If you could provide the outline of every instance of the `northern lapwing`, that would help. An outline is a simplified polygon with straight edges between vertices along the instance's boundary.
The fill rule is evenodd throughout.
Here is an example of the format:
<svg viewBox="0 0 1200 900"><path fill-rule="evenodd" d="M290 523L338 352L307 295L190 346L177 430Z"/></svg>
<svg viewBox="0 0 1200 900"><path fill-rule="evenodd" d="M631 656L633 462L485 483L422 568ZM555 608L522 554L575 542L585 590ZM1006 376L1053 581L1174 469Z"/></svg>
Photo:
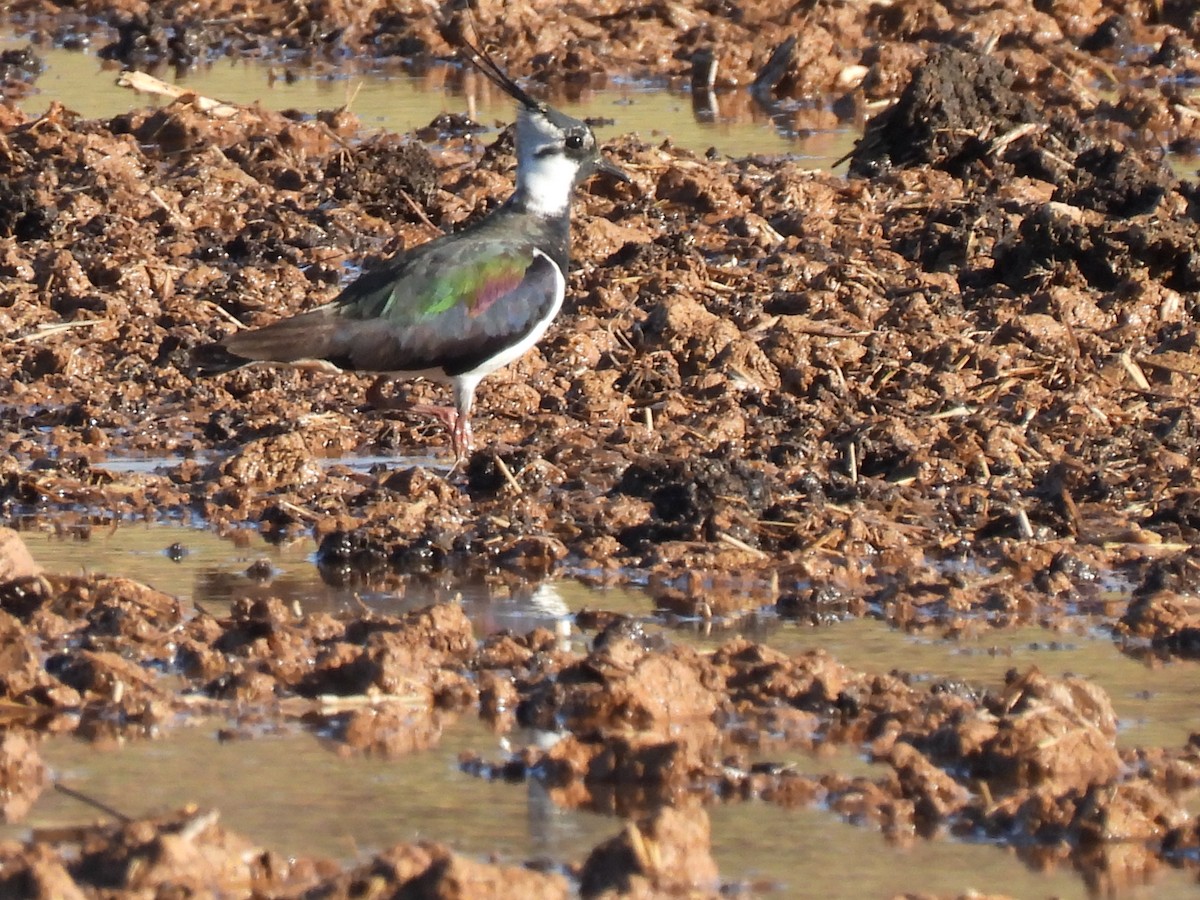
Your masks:
<svg viewBox="0 0 1200 900"><path fill-rule="evenodd" d="M215 374L259 362L318 365L324 368L431 379L452 385L454 407L413 407L441 418L449 429L456 467L473 448L470 415L477 386L484 377L522 356L541 339L563 305L569 254L569 207L574 188L598 171L628 183L628 175L602 155L590 126L532 98L485 53L467 44L473 65L519 103L515 137L517 164L515 191L500 208L458 233L443 236L399 254L357 278L328 304L256 329L238 332L196 349L192 358L204 374Z"/></svg>

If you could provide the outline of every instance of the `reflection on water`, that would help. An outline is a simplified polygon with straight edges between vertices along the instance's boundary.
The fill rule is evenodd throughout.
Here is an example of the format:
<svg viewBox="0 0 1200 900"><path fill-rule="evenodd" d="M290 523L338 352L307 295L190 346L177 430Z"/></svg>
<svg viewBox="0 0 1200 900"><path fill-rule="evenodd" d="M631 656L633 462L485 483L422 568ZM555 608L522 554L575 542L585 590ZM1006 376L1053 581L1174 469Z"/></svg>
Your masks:
<svg viewBox="0 0 1200 900"><path fill-rule="evenodd" d="M838 821L820 809L785 809L767 804L733 803L710 809L713 835L713 851L723 877L739 876L780 886L777 897L852 900L910 895L953 897L979 893L1021 898L1085 898L1090 895L1076 872L1066 863L1044 871L1033 871L1018 859L1014 851L987 844L970 844L942 839L918 840L907 846L892 843L879 833ZM1165 868L1154 876L1152 886L1121 891L1121 898L1194 898L1196 888L1188 874Z"/></svg>
<svg viewBox="0 0 1200 900"><path fill-rule="evenodd" d="M447 576L410 576L387 588L330 584L322 579L314 561L317 544L308 536L277 545L266 542L255 530L235 530L222 537L205 530L174 525L125 524L111 528L93 527L88 538L32 531L23 535L36 560L50 571L66 573L92 571L131 577L218 614L235 599L275 597L308 612L354 611L364 607L394 615L440 601L460 601L481 636L505 629L521 633L542 626L568 636L571 616L584 609L601 609L649 619L655 604L639 590L590 588L572 579L554 579L534 585L513 577L463 581ZM1023 671L1034 665L1050 676L1077 675L1094 681L1109 693L1121 722L1119 745L1181 746L1200 725L1193 697L1200 661L1179 660L1166 665L1131 658L1120 651L1109 637L1095 630L1067 634L1038 627L990 630L949 640L903 634L874 619L850 619L814 628L772 617L739 620L735 630L698 628L694 636L675 628L674 637L714 648L739 633L790 654L822 647L848 667L874 673L899 671L911 674L917 682L956 678L984 688L999 689L1009 669ZM651 629L666 626L649 621Z"/></svg>
<svg viewBox="0 0 1200 900"><path fill-rule="evenodd" d="M476 857L498 856L505 863L540 858L561 862L583 860L592 847L621 829L614 818L558 808L538 783L483 782L459 771L457 755L468 750L495 757L500 754L498 739L473 719L449 720L437 747L392 760L340 756L307 733L294 731L229 742L216 740L217 722L176 729L161 741L137 741L103 751L65 736L48 739L41 750L57 778L128 815L142 816L192 803L220 810L222 823L263 846L290 855L321 855L349 862L402 841L434 840ZM714 852L723 880L771 887L768 896L827 898L889 897L905 892L952 896L975 890L1017 897L1086 897L1079 878L1065 865L1046 872L1032 871L1006 848L936 839L899 847L873 831L843 823L820 809L786 809L764 803L746 802L710 807ZM0 838L23 838L33 829L72 825L95 814L59 793L46 792L22 826L0 827ZM1195 888L1186 874L1165 870L1154 879L1153 888L1123 896L1185 897Z"/></svg>
<svg viewBox="0 0 1200 900"><path fill-rule="evenodd" d="M375 455L364 455L318 459L324 469L336 467L356 473L367 473L378 465L393 469L424 468L433 471L448 471L452 464L452 459L437 456ZM105 471L115 474L165 474L185 460L184 456L136 456L132 455L101 460L92 464L91 468ZM204 464L216 461L218 456L199 455L194 457L186 457Z"/></svg>
<svg viewBox="0 0 1200 900"><path fill-rule="evenodd" d="M32 531L23 535L36 560L48 570L67 573L88 571L129 576L185 600L198 602L215 615L237 598L278 598L305 611L353 611L364 607L395 615L439 601L460 601L481 636L505 629L523 633L540 626L568 635L571 616L583 609L601 609L649 619L655 604L639 590L591 588L571 579L555 579L533 585L511 577L466 581L440 576L410 576L387 588L335 585L323 581L314 562L316 543L306 536L275 546L252 530L236 530L222 537L205 530L174 525L125 524L112 528L92 527L89 539ZM1120 721L1119 745L1181 746L1200 725L1194 697L1200 662L1180 659L1167 665L1132 658L1120 652L1111 639L1093 629L1074 634L1033 627L981 631L973 636L946 640L907 635L873 619L850 619L814 628L772 617L743 619L734 630L698 628L694 636L672 629L674 637L714 648L739 633L790 654L822 647L848 667L874 673L899 671L911 674L917 682L956 678L984 688L999 689L1009 668L1023 671L1034 665L1050 676L1077 675L1093 680L1110 694Z"/></svg>
<svg viewBox="0 0 1200 900"><path fill-rule="evenodd" d="M614 820L556 809L537 785L486 784L458 772L457 753L470 749L492 759L503 757L500 739L470 717L448 720L439 746L392 761L341 758L308 733L273 734L227 744L216 741L214 724L174 730L162 741L136 742L105 752L64 737L47 741L44 754L64 781L135 815L192 801L221 808L226 824L277 850L348 858L396 842L428 837L480 856L494 851L512 861L536 856L577 860L620 826ZM596 590L565 578L530 585L512 577L462 583L433 577L409 578L391 590L330 586L318 575L311 538L273 546L248 529L223 536L177 525L124 524L111 528L92 527L88 539L29 530L23 535L36 560L52 572L94 571L134 578L220 614L220 606L240 597L277 597L311 611L371 608L394 614L438 600L459 600L481 634L546 626L580 650L585 638L573 630L572 616L583 608L612 610L643 618L649 630L668 628L652 618L653 602L640 590ZM941 640L905 635L875 620L854 619L813 628L767 616L740 623L746 635L790 654L823 647L844 665L869 672L907 671L916 683L955 677L985 688L999 688L1006 670L1036 665L1049 675L1079 674L1108 690L1122 722L1121 744L1179 746L1199 727L1193 698L1198 664L1182 662L1152 667L1121 654L1107 638L1091 630L1076 635L1029 627ZM712 809L715 852L724 878L779 885L778 895L801 897L889 896L898 892L1000 891L1015 896L1085 896L1079 877L1067 870L1035 874L1006 849L939 839L896 848L872 831L842 824L822 810L785 810L750 802ZM854 747L770 756L803 772L879 775L880 767L868 765ZM79 820L80 809L64 797L46 795L28 825L41 826ZM696 627L696 634L670 628L671 638L716 647L736 634ZM1184 877L1167 871L1145 896L1181 896L1190 888Z"/></svg>
<svg viewBox="0 0 1200 900"><path fill-rule="evenodd" d="M746 630L747 636L789 654L821 648L850 668L880 675L894 671L909 674L915 687L943 679L957 679L982 688L1000 689L1009 670L1025 671L1035 666L1051 677L1072 675L1087 678L1108 692L1120 721L1118 746L1182 746L1200 726L1200 714L1195 703L1195 686L1200 675L1200 661L1178 660L1165 665L1134 659L1121 652L1108 636L1092 629L1081 634L1063 633L1035 626L1005 629L983 629L973 637L959 636L951 640L903 634L877 620L858 618L812 627L771 617ZM729 632L697 635L700 644L713 647L729 639Z"/></svg>
<svg viewBox="0 0 1200 900"><path fill-rule="evenodd" d="M176 81L168 71L156 75L211 97L243 105L259 104L271 110L296 109L307 113L349 105L366 127L406 133L429 124L439 114L468 112L483 124L508 123L513 116L512 99L481 79L468 77L472 98L461 97L463 73L451 66L435 66L419 77L398 73L320 74L297 69L295 80L278 77L281 68L261 62L224 59L186 73ZM825 168L849 150L856 135L849 128L831 128L810 133L797 126L790 111L762 109L746 90L720 94L717 113L696 116L690 95L628 84L599 90L585 90L578 98L553 100L564 112L579 117L597 117L610 121L598 129L602 139L615 134L637 133L651 142L667 139L701 154L711 147L721 154L737 157L756 154L791 155L812 168ZM114 84L121 67L100 60L91 53L42 47L36 48L48 67L35 84L37 92L18 102L25 111L40 115L54 99L86 117L110 117L139 107L161 105L162 99L138 95ZM25 46L27 42L8 34L0 36L0 50Z"/></svg>
<svg viewBox="0 0 1200 900"><path fill-rule="evenodd" d="M589 813L567 813L547 801L541 786L493 784L459 772L457 754L468 750L499 755L498 739L475 719L448 720L437 748L390 760L339 756L308 732L295 731L224 742L217 740L218 722L173 730L165 740L128 742L118 748L100 749L70 738L56 737L44 743L42 753L57 778L127 815L140 816L176 808L190 802L221 810L224 825L284 854L314 854L347 860L405 841L436 840L478 857L496 852L508 862L543 856L559 860L579 855L617 829L612 819ZM71 824L94 815L69 797L48 791L21 828L0 829L0 835Z"/></svg>
<svg viewBox="0 0 1200 900"><path fill-rule="evenodd" d="M459 600L481 635L508 628L522 633L540 626L558 630L569 615L588 607L646 616L653 606L642 593L618 589L593 589L572 580L553 580L537 584L507 579L460 581L431 576L413 576L388 589L329 584L321 578L315 562L316 544L310 536L272 545L253 529L234 530L222 536L203 529L167 524L128 523L112 527L93 526L86 534L25 531L22 536L37 562L49 571L67 574L93 572L130 577L184 600L199 603L216 615L236 599L274 597L308 612L358 611L365 607L386 614L398 614L439 601Z"/></svg>

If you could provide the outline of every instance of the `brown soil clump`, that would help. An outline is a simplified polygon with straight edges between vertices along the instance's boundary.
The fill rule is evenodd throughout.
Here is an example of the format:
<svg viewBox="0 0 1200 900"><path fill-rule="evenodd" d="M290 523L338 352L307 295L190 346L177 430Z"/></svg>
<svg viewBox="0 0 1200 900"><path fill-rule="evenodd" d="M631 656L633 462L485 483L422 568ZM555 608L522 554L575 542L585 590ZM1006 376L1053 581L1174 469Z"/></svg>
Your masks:
<svg viewBox="0 0 1200 900"><path fill-rule="evenodd" d="M585 863L581 875L580 894L586 898L605 896L705 896L703 889L708 888L716 897L717 868L709 852L710 837L707 816L700 808L666 809L642 821L629 823L623 833L595 849Z"/></svg>
<svg viewBox="0 0 1200 900"><path fill-rule="evenodd" d="M254 847L247 839L220 826L217 812L188 809L163 817L78 829L78 834L52 843L8 844L0 847L4 873L0 880L0 893L43 900L105 896L151 896L213 894L225 896L350 898L362 896L363 886L392 895L459 897L532 898L551 900L568 897L567 881L558 874L543 874L518 867L483 864L464 857L439 844L397 845L364 864L346 871L328 860L300 858L287 859Z"/></svg>
<svg viewBox="0 0 1200 900"><path fill-rule="evenodd" d="M404 408L441 399L438 387L261 367L206 380L189 363L196 345L330 300L348 265L367 265L484 215L512 188L512 136L484 137L472 122L438 120L421 133L445 136L436 156L416 140L367 134L346 109L307 118L253 109L206 110L199 97L92 121L56 104L35 120L0 102L0 510L10 524L73 516L87 527L135 518L199 517L216 527L254 525L273 540L312 534L324 578L379 589L435 576L448 590L464 579L574 574L605 584L644 580L663 621L717 629L756 614L811 626L869 615L910 634L951 639L1020 626L1111 631L1123 651L1167 665L1200 654L1200 415L1197 411L1200 189L1166 165L1160 148L1200 141L1200 118L1176 85L1196 76L1200 20L1188 3L1004 1L968 15L938 2L812 4L478 4L479 30L516 75L577 92L616 73L687 80L700 62L716 59L715 90L750 84L774 103L821 96L822 113L845 120L894 99L870 124L845 176L803 170L793 159L705 159L667 143L617 136L607 148L635 182L580 190L566 309L539 347L482 386L474 418L480 449L454 474L428 460L446 455L445 433ZM42 573L13 531L0 530L0 792L8 818L24 815L46 781L38 735L150 737L182 714L239 710L320 730L341 753L396 757L434 745L454 717L480 713L498 732L526 726L559 735L495 761L465 753L463 769L488 777L541 780L555 804L624 815L626 830L570 869L586 895L721 891L702 803L816 804L901 843L940 834L1016 844L1033 866L1069 859L1095 891L1117 890L1169 864L1195 871L1200 833L1187 816L1188 794L1200 781L1200 746L1121 748L1112 699L1087 678L1013 670L1001 686L860 671L819 650L789 654L732 634L702 652L605 610L577 620L596 634L582 653L544 629L477 638L460 605L439 603L406 615L305 613L266 593L213 615L126 577ZM572 887L562 875L469 860L436 845L400 846L354 868L264 855L202 813L83 830L75 841L3 845L4 891L38 897L198 890L201 884L259 885L261 895L353 896L363 885L449 896L562 896ZM225 53L292 51L290 65L328 66L352 55L419 68L450 57L465 23L407 3L260 4L249 18L226 5L122 2L104 39L104 54L131 64L192 64ZM47 20L52 4L12 3L5 14L43 40L64 43L112 6L83 0ZM872 775L805 774L774 759L841 746L870 757ZM127 474L108 462L133 453L170 458L159 472ZM0 59L4 87L32 80L32 61ZM369 453L404 460L364 470L327 460Z"/></svg>
<svg viewBox="0 0 1200 900"><path fill-rule="evenodd" d="M0 315L14 342L0 370L10 401L1 494L13 511L53 499L137 515L196 510L215 523L254 522L278 535L310 528L323 542L322 565L381 578L422 569L502 566L543 573L562 565L655 567L662 572L780 570L794 584L823 552L876 560L868 578L829 571L847 599L885 599L905 551L967 549L1021 578L1008 541L1033 538L1107 568L1124 562L1092 548L1176 546L1193 534L1189 480L1197 450L1186 403L1193 345L1188 295L1200 281L1190 260L1198 235L1190 188L1099 122L1060 109L1049 124L1032 121L1020 81L989 59L943 49L919 69L902 101L863 144L855 163L880 168L874 182L801 172L785 161L706 162L629 140L616 149L639 187L594 187L582 197L570 309L540 348L485 385L478 404L483 449L455 480L423 470L359 474L321 467L321 457L356 452L438 452L442 435L419 418L365 407L362 379L263 368L200 380L188 369L189 348L225 332L230 316L254 325L328 299L341 260L377 258L475 216L510 185L504 140L478 166L460 137L444 152L437 182L425 151L377 137L355 144L350 117L300 122L254 109L215 119L189 102L86 124L61 108L8 130L5 274L8 294ZM129 451L183 456L167 474L114 479L102 460ZM738 612L738 599L693 598L676 586L661 593L665 609L714 615ZM927 142L897 138L916 120L930 122ZM959 609L994 600L965 590L952 597ZM403 386L406 401L433 399L433 387Z"/></svg>

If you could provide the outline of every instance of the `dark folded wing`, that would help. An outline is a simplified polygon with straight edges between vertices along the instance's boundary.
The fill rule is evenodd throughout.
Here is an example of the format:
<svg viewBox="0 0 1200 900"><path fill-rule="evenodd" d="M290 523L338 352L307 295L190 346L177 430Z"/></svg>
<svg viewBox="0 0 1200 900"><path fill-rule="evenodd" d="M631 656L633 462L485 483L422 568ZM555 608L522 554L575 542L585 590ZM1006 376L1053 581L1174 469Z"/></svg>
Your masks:
<svg viewBox="0 0 1200 900"><path fill-rule="evenodd" d="M466 264L443 257L442 252L427 253L406 265L401 273L383 271L365 274L330 305L257 329L230 335L219 344L230 356L249 361L297 362L303 360L326 360L342 369L383 372L445 370L450 376L467 372L526 337L540 322L554 313L563 289L563 274L548 256L528 246L500 245Z"/></svg>

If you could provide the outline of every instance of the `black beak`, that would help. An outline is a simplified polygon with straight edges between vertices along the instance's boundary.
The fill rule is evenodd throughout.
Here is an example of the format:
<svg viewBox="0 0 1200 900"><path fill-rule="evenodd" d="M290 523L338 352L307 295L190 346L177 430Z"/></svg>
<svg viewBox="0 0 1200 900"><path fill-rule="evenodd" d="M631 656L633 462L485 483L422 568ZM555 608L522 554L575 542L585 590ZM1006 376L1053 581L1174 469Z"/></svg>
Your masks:
<svg viewBox="0 0 1200 900"><path fill-rule="evenodd" d="M595 164L594 173L603 173L619 181L626 183L632 183L630 176L621 168L604 156L600 155Z"/></svg>

